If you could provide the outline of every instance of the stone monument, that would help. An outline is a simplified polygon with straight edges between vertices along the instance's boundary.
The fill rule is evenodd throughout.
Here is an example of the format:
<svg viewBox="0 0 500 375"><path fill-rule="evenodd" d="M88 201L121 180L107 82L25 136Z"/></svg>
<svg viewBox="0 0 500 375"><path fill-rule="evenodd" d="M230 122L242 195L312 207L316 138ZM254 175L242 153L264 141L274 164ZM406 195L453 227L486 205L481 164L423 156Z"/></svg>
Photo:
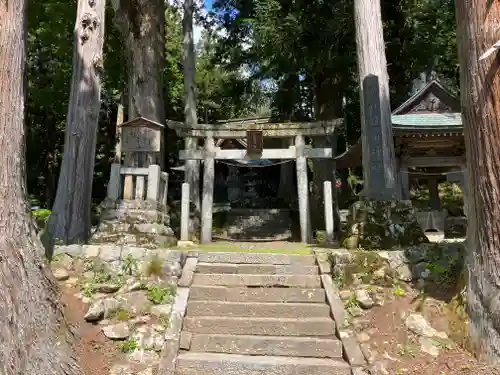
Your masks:
<svg viewBox="0 0 500 375"><path fill-rule="evenodd" d="M164 126L153 121L140 117L120 124L120 153L124 154L124 165L121 164L121 154L116 159L117 163L112 164L107 199L100 205L101 215L100 222L96 232L92 236L91 243L98 244L113 242L119 244L153 248L160 246L171 245L176 242L167 211L168 174L161 171L163 145L162 138Z"/></svg>

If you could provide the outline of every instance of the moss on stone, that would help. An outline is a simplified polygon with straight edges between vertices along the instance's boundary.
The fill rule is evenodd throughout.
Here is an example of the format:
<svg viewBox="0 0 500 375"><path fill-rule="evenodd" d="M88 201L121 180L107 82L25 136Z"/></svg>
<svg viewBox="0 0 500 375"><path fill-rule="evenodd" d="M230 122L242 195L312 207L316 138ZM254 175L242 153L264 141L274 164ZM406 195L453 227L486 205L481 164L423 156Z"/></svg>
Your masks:
<svg viewBox="0 0 500 375"><path fill-rule="evenodd" d="M363 200L354 203L351 207L348 218L348 239L355 235L358 239L358 247L368 250L381 249L390 249L394 247L404 247L417 245L428 242L427 238L424 234L418 222L413 208L410 201L385 201Z"/></svg>

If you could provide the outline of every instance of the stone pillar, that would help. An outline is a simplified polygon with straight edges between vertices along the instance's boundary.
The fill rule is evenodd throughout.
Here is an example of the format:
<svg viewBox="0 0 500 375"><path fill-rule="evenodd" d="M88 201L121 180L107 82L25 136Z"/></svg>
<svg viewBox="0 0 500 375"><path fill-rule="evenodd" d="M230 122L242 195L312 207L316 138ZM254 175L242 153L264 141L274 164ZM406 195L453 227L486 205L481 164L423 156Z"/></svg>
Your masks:
<svg viewBox="0 0 500 375"><path fill-rule="evenodd" d="M157 202L159 196L160 180L160 174L161 170L159 165L153 164L148 167L148 175L147 196L147 200Z"/></svg>
<svg viewBox="0 0 500 375"><path fill-rule="evenodd" d="M438 183L436 178L430 178L428 181L428 185L430 197L430 202L431 210L435 210L436 211L440 210L440 200L439 196Z"/></svg>
<svg viewBox="0 0 500 375"><path fill-rule="evenodd" d="M190 193L192 201L197 211L199 212L201 207L200 204L199 181L200 179L200 162L197 160L185 160L185 182L189 184L191 189ZM197 150L197 138L191 137L185 137L185 150Z"/></svg>
<svg viewBox="0 0 500 375"><path fill-rule="evenodd" d="M213 202L214 188L215 162L215 145L213 137L208 137L205 142L206 155L204 162L203 190L202 199L201 226L201 237L200 239L202 244L210 243L212 239Z"/></svg>
<svg viewBox="0 0 500 375"><path fill-rule="evenodd" d="M325 225L325 231L326 239L327 243L332 243L334 239L334 223L333 206L332 185L331 181L324 181L324 203Z"/></svg>
<svg viewBox="0 0 500 375"><path fill-rule="evenodd" d="M406 165L402 164L399 168L399 177L401 185L401 199L404 200L409 200L410 198L409 183L409 177L408 168Z"/></svg>
<svg viewBox="0 0 500 375"><path fill-rule="evenodd" d="M121 176L120 171L121 165L116 163L111 165L110 178L107 189L107 198L114 201L118 200L121 194Z"/></svg>
<svg viewBox="0 0 500 375"><path fill-rule="evenodd" d="M182 183L181 204L181 222L180 224L181 228L180 241L189 241L189 236L190 202L190 188L188 183Z"/></svg>
<svg viewBox="0 0 500 375"><path fill-rule="evenodd" d="M305 140L303 135L298 135L295 137L296 157L297 187L300 225L301 241L303 243L311 243L311 237L310 210L309 205L309 187L307 171L308 171L306 156L304 154Z"/></svg>
<svg viewBox="0 0 500 375"><path fill-rule="evenodd" d="M387 73L385 72L381 78L376 75L370 74L363 76L360 69L360 75L362 79L362 90L361 94L362 114L362 150L364 186L365 194L367 198L379 201L399 199L399 194L395 173L396 167L390 110L388 91L384 92L387 88ZM385 62L382 67L385 71ZM381 85L379 88L379 81Z"/></svg>

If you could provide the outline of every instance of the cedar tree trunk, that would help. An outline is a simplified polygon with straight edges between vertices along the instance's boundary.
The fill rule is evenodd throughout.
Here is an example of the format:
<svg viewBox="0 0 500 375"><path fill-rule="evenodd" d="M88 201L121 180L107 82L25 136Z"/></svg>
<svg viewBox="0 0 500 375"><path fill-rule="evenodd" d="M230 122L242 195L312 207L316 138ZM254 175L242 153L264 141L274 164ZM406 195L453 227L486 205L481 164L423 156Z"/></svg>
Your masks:
<svg viewBox="0 0 500 375"><path fill-rule="evenodd" d="M128 84L128 121L138 117L143 117L161 124L165 124L165 111L163 97L163 82L165 35L165 2L161 0L113 0L112 4L115 11L115 16L114 20L123 38L127 52ZM164 171L164 143L162 135L162 152L158 155L147 155L147 160L141 160L131 161L129 157L142 158L140 152L134 156L126 155L125 164L146 167L150 164L159 164Z"/></svg>
<svg viewBox="0 0 500 375"><path fill-rule="evenodd" d="M391 199L398 193L395 163L395 156L392 132L392 126L390 102L389 81L387 70L387 65L383 35L380 0L354 0L354 7L360 92L361 116L361 128L363 148L363 173L365 190L369 198ZM383 169L375 173L382 173L386 191L375 191L371 182L375 179L370 177L373 169L373 154L382 159L383 163ZM379 124L381 133L378 143L378 147L370 147L367 138L372 131L372 123L377 120L381 120ZM364 85L370 82L378 81L378 94L370 96L367 101ZM376 116L365 113L367 108L372 108L377 111ZM376 140L370 139L371 143Z"/></svg>
<svg viewBox="0 0 500 375"><path fill-rule="evenodd" d="M183 59L184 81L184 113L186 126L193 128L197 126L197 112L196 89L196 65L194 45L193 24L194 0L184 0L183 29ZM190 186L190 197L197 211L201 212L200 187L200 162L196 160L186 160L185 165L185 180ZM196 138L185 137L185 150L196 150L198 143Z"/></svg>
<svg viewBox="0 0 500 375"><path fill-rule="evenodd" d="M105 0L79 0L74 31L73 67L70 100L68 109L64 151L56 197L52 212L48 222L48 230L51 236L62 240L66 243L86 243L90 235L91 225L92 188L96 144L100 107L100 95L104 33L105 19Z"/></svg>
<svg viewBox="0 0 500 375"><path fill-rule="evenodd" d="M467 268L468 274L467 305L470 318L470 332L473 346L482 359L495 363L500 363L500 204L500 121L500 57L497 51L482 61L478 58L500 38L497 25L500 18L500 3L486 0L456 0L457 37L459 49L462 114L463 118L469 179L468 224L468 234L467 243L468 251Z"/></svg>
<svg viewBox="0 0 500 375"><path fill-rule="evenodd" d="M25 156L25 134L24 117L26 89L25 75L26 63L26 0L21 0L0 1L0 144L2 149L0 167L0 354L0 375L23 375L27 374L48 375L81 375L81 370L75 360L69 344L71 336L58 301L57 288L48 268L42 259L41 244L36 237L30 215L27 200Z"/></svg>

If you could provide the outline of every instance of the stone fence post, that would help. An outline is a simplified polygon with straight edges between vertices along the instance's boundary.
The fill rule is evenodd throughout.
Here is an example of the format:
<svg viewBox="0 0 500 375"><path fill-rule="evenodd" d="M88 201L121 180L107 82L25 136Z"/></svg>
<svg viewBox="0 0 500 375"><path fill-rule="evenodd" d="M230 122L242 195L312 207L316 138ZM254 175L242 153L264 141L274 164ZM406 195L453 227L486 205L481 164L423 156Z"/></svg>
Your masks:
<svg viewBox="0 0 500 375"><path fill-rule="evenodd" d="M107 198L111 200L115 201L119 199L121 194L121 178L120 171L121 165L117 163L114 163L111 165L110 178L107 189Z"/></svg>
<svg viewBox="0 0 500 375"><path fill-rule="evenodd" d="M189 183L182 183L181 207L181 228L180 241L189 241L189 230L190 208L190 187Z"/></svg>
<svg viewBox="0 0 500 375"><path fill-rule="evenodd" d="M153 164L148 167L148 175L147 192L146 197L147 195L147 200L156 202L158 201L160 185L160 174L161 170L159 165Z"/></svg>

